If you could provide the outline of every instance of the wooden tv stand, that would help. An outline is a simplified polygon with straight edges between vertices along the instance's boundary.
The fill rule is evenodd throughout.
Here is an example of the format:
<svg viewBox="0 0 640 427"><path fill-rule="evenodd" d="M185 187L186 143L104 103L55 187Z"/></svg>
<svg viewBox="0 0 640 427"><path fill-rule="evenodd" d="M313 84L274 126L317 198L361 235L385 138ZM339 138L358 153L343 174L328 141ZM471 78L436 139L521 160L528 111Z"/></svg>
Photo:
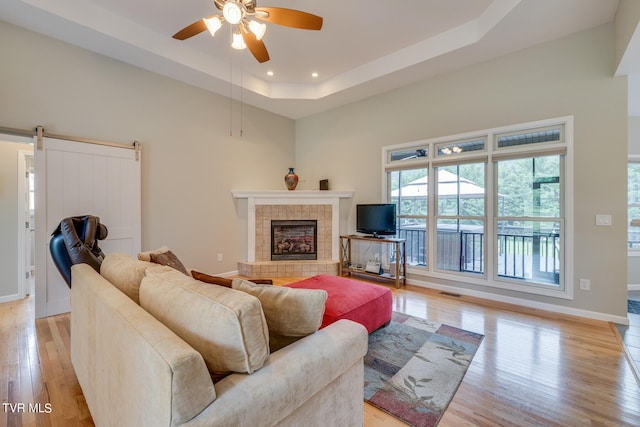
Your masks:
<svg viewBox="0 0 640 427"><path fill-rule="evenodd" d="M352 235L340 236L340 276L357 274L395 282L396 288L400 288L400 285L406 285L406 239L386 238L381 238L368 236ZM364 241L386 245L392 245L396 255L395 262L390 264L392 267L388 273L379 274L367 272L364 266L356 266L352 264L351 241Z"/></svg>

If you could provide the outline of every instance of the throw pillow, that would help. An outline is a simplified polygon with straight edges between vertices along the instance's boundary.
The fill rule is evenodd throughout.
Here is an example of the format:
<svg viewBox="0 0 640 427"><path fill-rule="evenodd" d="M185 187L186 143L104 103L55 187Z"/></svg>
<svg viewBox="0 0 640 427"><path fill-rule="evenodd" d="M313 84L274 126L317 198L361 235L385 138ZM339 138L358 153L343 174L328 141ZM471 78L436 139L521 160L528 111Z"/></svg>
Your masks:
<svg viewBox="0 0 640 427"><path fill-rule="evenodd" d="M140 252L137 256L139 260L144 261L151 262L151 258L150 257L152 253L155 254L161 254L169 251L169 248L166 246L162 246L158 248L153 250L144 252Z"/></svg>
<svg viewBox="0 0 640 427"><path fill-rule="evenodd" d="M251 294L260 300L269 329L271 352L275 351L301 338L317 331L322 322L328 293L324 290L298 289L276 286L268 286L256 284L242 279L233 279L231 288Z"/></svg>
<svg viewBox="0 0 640 427"><path fill-rule="evenodd" d="M213 276L193 270L191 272L192 277L197 280L206 283L213 284L230 288L232 287L232 279L217 276Z"/></svg>
<svg viewBox="0 0 640 427"><path fill-rule="evenodd" d="M188 275L187 269L172 251L168 250L167 252L161 253L150 253L150 259L152 263L168 266L175 269L179 271L185 275Z"/></svg>
<svg viewBox="0 0 640 427"><path fill-rule="evenodd" d="M214 286L194 280L169 267L157 267L153 269L148 269L140 287L140 305L201 354L209 370L215 373L234 372L251 373L263 366L269 356L268 328L259 300L248 294L219 286Z"/></svg>
<svg viewBox="0 0 640 427"><path fill-rule="evenodd" d="M212 276L195 270L191 270L191 274L193 278L202 282L218 285L230 288L232 287L232 279L227 278L218 276ZM270 279L250 279L251 282L259 284L271 285L274 282Z"/></svg>

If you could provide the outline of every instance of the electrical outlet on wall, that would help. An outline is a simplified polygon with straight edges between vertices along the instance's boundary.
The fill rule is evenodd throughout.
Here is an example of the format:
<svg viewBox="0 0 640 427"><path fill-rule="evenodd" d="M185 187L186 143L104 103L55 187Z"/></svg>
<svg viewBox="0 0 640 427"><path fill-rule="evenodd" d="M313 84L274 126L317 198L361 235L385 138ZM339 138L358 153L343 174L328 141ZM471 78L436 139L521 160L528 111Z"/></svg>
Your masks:
<svg viewBox="0 0 640 427"><path fill-rule="evenodd" d="M218 253L217 257L217 261L221 262L222 260L223 262L223 255L222 253Z"/></svg>

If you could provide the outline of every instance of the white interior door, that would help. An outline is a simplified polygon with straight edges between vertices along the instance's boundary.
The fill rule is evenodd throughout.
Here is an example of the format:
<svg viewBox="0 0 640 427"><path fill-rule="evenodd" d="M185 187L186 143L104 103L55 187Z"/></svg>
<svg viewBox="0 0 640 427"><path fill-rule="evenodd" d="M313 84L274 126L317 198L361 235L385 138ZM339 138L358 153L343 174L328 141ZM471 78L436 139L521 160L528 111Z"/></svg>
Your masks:
<svg viewBox="0 0 640 427"><path fill-rule="evenodd" d="M63 218L81 215L96 215L108 229L108 238L98 243L104 252L124 252L135 256L141 247L141 215L140 162L133 149L44 137L41 147L35 149L36 173L36 281L35 306L37 319L70 311L69 289L52 262L49 252L50 235Z"/></svg>

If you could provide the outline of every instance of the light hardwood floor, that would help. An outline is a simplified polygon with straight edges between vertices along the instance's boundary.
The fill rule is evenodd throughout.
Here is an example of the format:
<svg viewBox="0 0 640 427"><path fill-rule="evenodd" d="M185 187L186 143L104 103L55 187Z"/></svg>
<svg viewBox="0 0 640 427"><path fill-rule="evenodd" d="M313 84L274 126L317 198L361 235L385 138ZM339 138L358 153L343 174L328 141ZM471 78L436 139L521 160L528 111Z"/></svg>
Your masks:
<svg viewBox="0 0 640 427"><path fill-rule="evenodd" d="M439 425L448 426L640 426L640 386L628 364L613 325L607 323L556 315L465 297L447 296L431 290L408 286L403 289L391 288L394 296L394 310L484 334L484 339L462 383ZM27 299L0 305L0 426L60 426L93 425L69 358L69 314L33 321L33 298ZM401 422L369 405L365 405L365 427L404 426ZM12 412L6 403L32 403L32 410ZM278 280L276 285L294 280L294 278Z"/></svg>

